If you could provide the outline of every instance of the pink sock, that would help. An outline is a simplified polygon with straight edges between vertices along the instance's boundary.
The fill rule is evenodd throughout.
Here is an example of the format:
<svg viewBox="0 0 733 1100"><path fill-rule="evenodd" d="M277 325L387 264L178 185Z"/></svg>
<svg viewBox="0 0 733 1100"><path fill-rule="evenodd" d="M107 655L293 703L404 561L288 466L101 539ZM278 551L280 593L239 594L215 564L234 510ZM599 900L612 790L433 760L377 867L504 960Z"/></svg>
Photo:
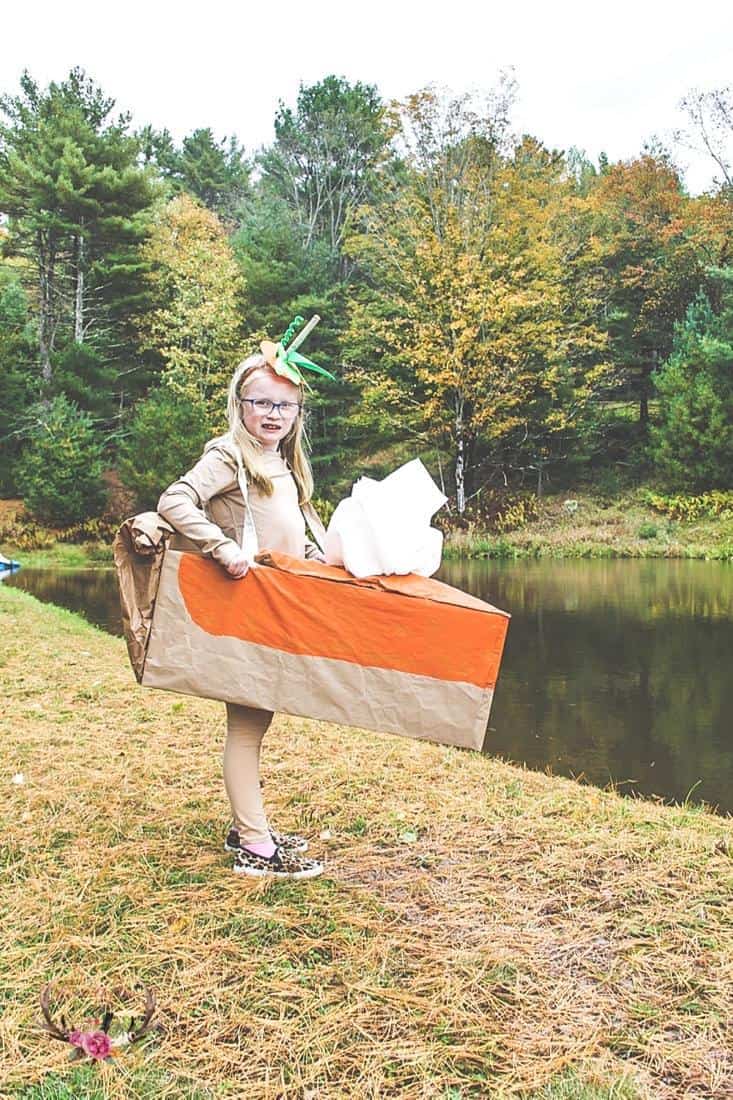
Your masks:
<svg viewBox="0 0 733 1100"><path fill-rule="evenodd" d="M274 854L276 850L275 844L271 840L259 843L246 843L243 845L247 850L265 858L271 858Z"/></svg>

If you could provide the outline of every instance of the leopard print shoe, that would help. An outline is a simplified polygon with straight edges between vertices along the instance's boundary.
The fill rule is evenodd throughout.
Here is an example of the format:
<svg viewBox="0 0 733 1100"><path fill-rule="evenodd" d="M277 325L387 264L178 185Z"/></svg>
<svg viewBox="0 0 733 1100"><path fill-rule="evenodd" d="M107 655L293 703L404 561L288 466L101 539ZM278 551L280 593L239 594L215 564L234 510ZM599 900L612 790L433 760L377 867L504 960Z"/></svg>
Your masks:
<svg viewBox="0 0 733 1100"><path fill-rule="evenodd" d="M302 853L308 850L309 844L306 838L295 834L280 833L271 828L270 833L273 842L276 846L290 852ZM235 853L239 852L243 847L237 830L233 826L229 831L224 844L224 850Z"/></svg>
<svg viewBox="0 0 733 1100"><path fill-rule="evenodd" d="M271 877L277 879L291 879L302 880L316 877L323 873L323 865L317 861L277 847L272 857L264 857L250 851L246 848L240 848L235 857L233 868L235 873L253 877Z"/></svg>

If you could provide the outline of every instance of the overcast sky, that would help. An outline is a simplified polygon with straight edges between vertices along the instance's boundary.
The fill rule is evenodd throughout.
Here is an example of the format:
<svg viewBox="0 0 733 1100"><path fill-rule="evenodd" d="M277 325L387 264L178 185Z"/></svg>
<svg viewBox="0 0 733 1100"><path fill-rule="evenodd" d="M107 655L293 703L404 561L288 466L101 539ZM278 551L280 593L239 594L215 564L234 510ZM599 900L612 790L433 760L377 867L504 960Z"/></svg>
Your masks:
<svg viewBox="0 0 733 1100"><path fill-rule="evenodd" d="M42 84L62 79L73 65L81 65L121 108L132 112L134 125L166 126L177 139L196 128L210 126L219 138L234 133L249 151L270 140L278 100L294 103L300 81L311 84L329 73L376 84L385 98L398 98L433 82L458 92L490 89L503 69L512 69L520 90L512 121L516 132L530 132L552 148L580 147L595 161L603 149L612 160L634 157L654 134L671 146L671 131L685 122L678 101L693 88L705 90L733 85L733 1L705 0L682 4L672 0L615 0L614 4L570 1L493 3L476 0L369 0L365 4L338 0L207 1L188 8L182 0L133 0L116 4L84 0L29 1L4 5L0 26L0 92L15 93L24 67ZM709 188L714 168L706 158L676 148L672 149L691 193Z"/></svg>

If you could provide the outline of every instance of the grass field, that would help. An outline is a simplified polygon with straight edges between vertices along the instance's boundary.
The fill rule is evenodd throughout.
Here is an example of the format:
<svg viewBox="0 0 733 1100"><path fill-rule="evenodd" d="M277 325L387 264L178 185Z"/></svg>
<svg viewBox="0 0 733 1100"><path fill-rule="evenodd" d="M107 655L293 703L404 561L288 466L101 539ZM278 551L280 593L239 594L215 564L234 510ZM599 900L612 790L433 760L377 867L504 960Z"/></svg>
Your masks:
<svg viewBox="0 0 733 1100"><path fill-rule="evenodd" d="M221 844L228 817L220 776L222 705L137 688L121 642L19 591L0 589L3 767L0 954L2 1096L38 1100L99 1097L408 1098L516 1097L549 1100L733 1097L733 823L699 809L635 801L458 750L302 720L278 718L264 745L265 796L275 825L307 832L328 873L309 883L254 884L233 875ZM38 994L47 981L57 982L68 1017L78 1026L95 1007L98 989L145 983L156 992L162 1031L109 1064L68 1064L66 1048L37 1031Z"/></svg>

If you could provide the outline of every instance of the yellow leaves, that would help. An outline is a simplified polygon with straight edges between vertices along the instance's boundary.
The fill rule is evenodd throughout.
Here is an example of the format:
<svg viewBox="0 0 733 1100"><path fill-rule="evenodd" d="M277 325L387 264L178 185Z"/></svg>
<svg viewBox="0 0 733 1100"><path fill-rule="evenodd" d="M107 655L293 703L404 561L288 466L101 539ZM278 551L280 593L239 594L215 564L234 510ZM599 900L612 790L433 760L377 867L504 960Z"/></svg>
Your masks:
<svg viewBox="0 0 733 1100"><path fill-rule="evenodd" d="M226 234L216 215L182 194L163 207L143 251L151 266L149 281L157 302L156 308L144 318L141 335L145 346L160 353L165 365L164 378L171 388L182 396L204 400L214 413L223 407L225 391L239 351L242 336L244 283L228 242Z"/></svg>
<svg viewBox="0 0 733 1100"><path fill-rule="evenodd" d="M446 134L431 131L439 114L439 104L430 96L413 100L403 108L402 121L420 131L426 159L412 166L385 203L370 208L357 243L359 261L369 274L369 295L361 295L352 318L351 337L364 350L378 343L389 355L370 364L370 385L398 366L404 409L421 409L423 431L443 445L446 438L501 441L532 423L534 434L561 432L603 374L601 367L591 370L594 358L601 354L606 338L593 323L598 311L596 283L585 277L591 264L584 246L591 216L585 202L579 200L556 157L528 138L511 160L471 158L460 145L441 145ZM463 409L456 427L456 407ZM572 414L559 405L568 401Z"/></svg>

